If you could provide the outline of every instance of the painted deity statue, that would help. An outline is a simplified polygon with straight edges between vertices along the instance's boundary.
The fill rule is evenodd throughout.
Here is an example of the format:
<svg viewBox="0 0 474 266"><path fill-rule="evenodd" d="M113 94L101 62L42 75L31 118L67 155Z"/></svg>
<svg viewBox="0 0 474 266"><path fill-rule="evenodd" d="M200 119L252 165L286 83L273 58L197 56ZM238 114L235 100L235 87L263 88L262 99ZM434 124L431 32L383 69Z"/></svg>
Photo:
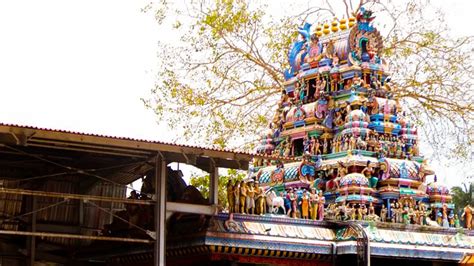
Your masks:
<svg viewBox="0 0 474 266"><path fill-rule="evenodd" d="M310 198L307 193L306 190L304 190L302 195L301 200L299 203L300 206L301 204L301 218L306 219L310 218L309 217L310 204L309 203Z"/></svg>
<svg viewBox="0 0 474 266"><path fill-rule="evenodd" d="M245 208L247 197L247 184L243 182L242 182L240 186L240 199L239 197L240 212L243 214L245 214L246 208Z"/></svg>
<svg viewBox="0 0 474 266"><path fill-rule="evenodd" d="M297 196L295 192L294 192L292 188L289 193L289 199L291 203L291 217L293 218L297 218Z"/></svg>
<svg viewBox="0 0 474 266"><path fill-rule="evenodd" d="M339 188L339 183L341 178L348 174L348 170L347 169L344 165L344 163L339 161L338 164L338 170L337 176L334 180L335 185L338 190Z"/></svg>
<svg viewBox="0 0 474 266"><path fill-rule="evenodd" d="M254 184L255 198L255 213L258 214L262 215L265 214L266 208L266 202L265 193L262 187L259 186L259 182L257 181L256 180Z"/></svg>
<svg viewBox="0 0 474 266"><path fill-rule="evenodd" d="M469 206L471 205L466 205L463 211L463 213L461 217L464 221L465 219L465 227L469 230L473 229L472 228L473 219L472 221L473 213L473 209Z"/></svg>
<svg viewBox="0 0 474 266"><path fill-rule="evenodd" d="M375 173L375 171L371 165L369 160L368 162L367 160L367 166L362 170L361 174L362 174L368 179L370 188L374 188L376 187L378 182L378 178L374 175Z"/></svg>
<svg viewBox="0 0 474 266"><path fill-rule="evenodd" d="M248 186L247 187L246 206L246 213L249 214L254 214L255 208L255 194L254 185L254 181L250 181Z"/></svg>
<svg viewBox="0 0 474 266"><path fill-rule="evenodd" d="M351 204L350 206L349 213L349 219L352 220L356 220L357 210L358 209L354 208L356 207Z"/></svg>
<svg viewBox="0 0 474 266"><path fill-rule="evenodd" d="M273 183L278 184L280 184L284 182L284 178L285 172L284 165L282 162L278 162L276 168L272 171L271 175L271 179Z"/></svg>
<svg viewBox="0 0 474 266"><path fill-rule="evenodd" d="M311 219L316 221L318 212L319 199L318 195L316 193L316 189L314 188L311 189L310 198L310 205Z"/></svg>
<svg viewBox="0 0 474 266"><path fill-rule="evenodd" d="M442 209L442 226L446 228L450 227L449 226L448 215L447 205L445 204L443 204Z"/></svg>
<svg viewBox="0 0 474 266"><path fill-rule="evenodd" d="M321 154L320 149L320 144L318 140L317 141L316 137L313 137L314 145L313 147L312 145L312 153L313 155L317 155Z"/></svg>
<svg viewBox="0 0 474 266"><path fill-rule="evenodd" d="M368 214L371 215L375 215L375 207L374 207L372 202L370 202L369 205Z"/></svg>
<svg viewBox="0 0 474 266"><path fill-rule="evenodd" d="M307 56L305 61L308 63L318 62L321 58L322 45L319 43L319 39L317 35L316 34L312 34L310 38L309 52L309 56L308 57Z"/></svg>
<svg viewBox="0 0 474 266"><path fill-rule="evenodd" d="M325 212L324 207L325 201L325 197L323 195L322 191L319 191L319 201L318 210L319 214L318 216L318 220L323 220L324 218Z"/></svg>
<svg viewBox="0 0 474 266"><path fill-rule="evenodd" d="M380 211L380 216L381 222L386 222L387 214L388 211L386 207L384 206L386 205L382 205L382 207Z"/></svg>
<svg viewBox="0 0 474 266"><path fill-rule="evenodd" d="M235 202L234 187L232 183L232 180L229 180L226 187L227 195L229 213L233 213L234 212Z"/></svg>
<svg viewBox="0 0 474 266"><path fill-rule="evenodd" d="M236 183L234 185L234 200L235 204L234 208L234 212L239 212L240 206L240 181L236 181Z"/></svg>

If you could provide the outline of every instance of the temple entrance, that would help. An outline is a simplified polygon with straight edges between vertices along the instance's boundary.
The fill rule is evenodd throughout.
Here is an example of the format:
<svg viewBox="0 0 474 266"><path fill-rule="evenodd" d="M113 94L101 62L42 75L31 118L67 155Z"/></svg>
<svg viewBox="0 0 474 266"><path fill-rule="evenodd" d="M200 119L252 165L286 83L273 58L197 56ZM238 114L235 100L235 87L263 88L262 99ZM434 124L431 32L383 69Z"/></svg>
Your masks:
<svg viewBox="0 0 474 266"><path fill-rule="evenodd" d="M297 139L293 140L293 156L299 156L303 155L304 148L303 145L303 139L301 138L302 139Z"/></svg>
<svg viewBox="0 0 474 266"><path fill-rule="evenodd" d="M316 87L315 89L316 83L316 79L314 78L308 80L308 93L307 98L308 96L308 102L313 102L317 100L314 96L314 95L316 91Z"/></svg>

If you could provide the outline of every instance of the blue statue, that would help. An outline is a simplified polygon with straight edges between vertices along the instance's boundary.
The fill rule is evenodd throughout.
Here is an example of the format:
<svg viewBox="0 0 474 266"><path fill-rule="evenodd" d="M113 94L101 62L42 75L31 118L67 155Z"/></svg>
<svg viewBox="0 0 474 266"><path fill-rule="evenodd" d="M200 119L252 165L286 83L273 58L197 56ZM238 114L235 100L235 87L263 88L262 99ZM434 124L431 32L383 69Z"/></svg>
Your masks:
<svg viewBox="0 0 474 266"><path fill-rule="evenodd" d="M399 177L402 178L407 179L408 177L408 170L406 166L406 163L404 162L402 162L400 166L399 173L400 173Z"/></svg>
<svg viewBox="0 0 474 266"><path fill-rule="evenodd" d="M296 71L298 71L306 56L309 50L310 30L312 25L306 22L303 27L298 27L298 31L304 40L294 42L291 47L288 54L289 62L291 68L286 70L284 74L286 80L287 79L291 78Z"/></svg>
<svg viewBox="0 0 474 266"><path fill-rule="evenodd" d="M374 31L374 27L371 25L370 24L375 17L372 17L373 12L369 10L367 10L363 7L361 7L359 12L356 17L357 21L358 29L361 30L365 31L370 32Z"/></svg>
<svg viewBox="0 0 474 266"><path fill-rule="evenodd" d="M327 127L328 128L332 128L333 126L334 110L335 109L331 109L325 118L323 122L323 125Z"/></svg>
<svg viewBox="0 0 474 266"><path fill-rule="evenodd" d="M319 169L322 165L322 156L323 155L319 154L316 156L315 167L317 169Z"/></svg>

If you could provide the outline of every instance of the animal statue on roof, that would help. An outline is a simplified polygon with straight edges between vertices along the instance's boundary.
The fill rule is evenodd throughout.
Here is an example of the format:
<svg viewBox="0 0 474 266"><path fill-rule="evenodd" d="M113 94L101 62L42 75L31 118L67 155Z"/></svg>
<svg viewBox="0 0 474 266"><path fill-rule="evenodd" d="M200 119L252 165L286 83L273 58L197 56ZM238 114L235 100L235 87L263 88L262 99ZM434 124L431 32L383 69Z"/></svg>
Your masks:
<svg viewBox="0 0 474 266"><path fill-rule="evenodd" d="M289 51L288 55L289 63L291 68L286 70L284 74L286 79L291 78L294 74L296 72L300 69L300 67L309 51L310 29L312 25L306 22L303 27L298 27L298 33L302 36L302 40L297 41L293 43Z"/></svg>
<svg viewBox="0 0 474 266"><path fill-rule="evenodd" d="M365 141L359 136L357 139L356 145L357 147L357 149L363 150L367 150L367 142Z"/></svg>
<svg viewBox="0 0 474 266"><path fill-rule="evenodd" d="M279 213L280 208L282 208L284 214L285 212L286 214L286 210L283 197L279 196L277 196L275 191L272 189L270 189L266 194L267 205L269 209L269 213L275 214Z"/></svg>
<svg viewBox="0 0 474 266"><path fill-rule="evenodd" d="M375 16L372 16L373 12L369 10L367 10L363 7L361 7L359 12L356 16L357 23L358 25L358 29L361 30L371 32L375 29L374 28L372 25L369 24L375 19Z"/></svg>

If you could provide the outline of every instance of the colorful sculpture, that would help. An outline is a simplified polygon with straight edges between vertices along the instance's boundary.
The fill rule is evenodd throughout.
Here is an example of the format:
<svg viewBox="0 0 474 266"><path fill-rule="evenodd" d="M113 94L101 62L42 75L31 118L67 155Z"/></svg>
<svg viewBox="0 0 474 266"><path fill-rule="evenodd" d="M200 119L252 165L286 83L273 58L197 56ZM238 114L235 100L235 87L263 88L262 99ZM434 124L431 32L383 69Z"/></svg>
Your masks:
<svg viewBox="0 0 474 266"><path fill-rule="evenodd" d="M299 39L293 43L288 55L291 68L284 73L285 79L277 110L273 116L270 132L263 134L257 152L277 155L297 158L291 162L279 160L270 161L271 165L258 164L253 170L260 183L248 189L244 183L234 192L235 210L248 213L262 214L260 195L265 194L269 212L291 217L316 220L329 219L347 220L351 219L398 223L452 227L456 227L456 218L448 189L437 182L426 184L427 177L434 174L424 157L419 154L417 130L413 122L409 121L401 103L396 96L397 88L391 82L385 61L381 58L383 49L383 37L372 24L374 17L371 11L361 8L355 18L349 18L349 28L345 24L338 28L336 21L314 29L307 23L298 29ZM461 219L472 219L472 209L467 208ZM240 201L244 195L248 202Z"/></svg>
<svg viewBox="0 0 474 266"><path fill-rule="evenodd" d="M470 205L466 205L464 208L462 216L461 216L462 218L465 222L465 228L468 228L466 229L471 230L473 227L473 218L472 220L473 214L473 209Z"/></svg>

